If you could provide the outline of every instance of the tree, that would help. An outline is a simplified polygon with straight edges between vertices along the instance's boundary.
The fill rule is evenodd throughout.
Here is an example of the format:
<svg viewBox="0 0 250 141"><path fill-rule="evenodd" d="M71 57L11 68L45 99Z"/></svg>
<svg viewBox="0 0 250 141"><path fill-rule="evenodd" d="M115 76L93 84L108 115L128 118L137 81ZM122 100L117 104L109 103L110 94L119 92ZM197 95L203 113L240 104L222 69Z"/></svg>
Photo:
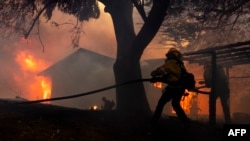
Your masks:
<svg viewBox="0 0 250 141"><path fill-rule="evenodd" d="M248 11L244 10L249 7L249 2L242 0L215 0L211 1L193 0L150 0L144 3L144 0L98 0L105 5L105 11L111 14L114 26L117 44L117 52L116 61L114 65L114 72L116 83L122 83L131 80L142 78L140 65L139 61L144 50L154 37L162 25L164 20L163 33L169 32L171 36L183 38L179 36L185 33L192 33L199 28L208 28L204 25L214 25L217 20L217 25L215 28L221 28L228 19L231 14L235 13L239 15ZM74 15L78 21L74 26L75 32L72 37L74 46L78 46L78 42L81 34L81 21L87 21L91 18L98 18L100 13L98 6L98 2L95 0L73 0L69 1L65 0L27 0L13 1L9 0L7 1L1 1L0 4L1 21L0 26L4 37L7 38L14 33L22 33L27 39L35 25L39 25L39 17L44 16L49 20L52 17L52 13L56 8L64 13ZM151 113L146 97L143 83L137 83L122 87L116 88L117 96L117 110L127 115L130 114L142 115L143 116ZM181 17L181 13L186 13L189 11L187 15L190 19L195 21L192 25L187 25L180 31L168 31L174 29L172 25L177 24L172 20L177 17ZM132 16L134 5L137 9L144 20L143 26L137 35L135 32ZM144 6L150 5L150 11L145 11ZM198 23L204 26L198 28L193 25ZM171 26L167 22L172 22ZM189 29L194 26L193 30ZM59 24L53 23L57 26Z"/></svg>
<svg viewBox="0 0 250 141"><path fill-rule="evenodd" d="M241 41L249 40L249 15L250 10L249 5L250 5L249 1L241 0L229 1L231 0L214 0L210 1L196 0L190 1L180 1L172 5L168 10L169 14L163 24L163 27L161 32L163 35L162 43L165 40L172 40L176 42L180 47L185 47L189 49L199 49L202 47L214 46L218 46L224 44L229 44ZM181 42L188 42L188 45L182 45Z"/></svg>

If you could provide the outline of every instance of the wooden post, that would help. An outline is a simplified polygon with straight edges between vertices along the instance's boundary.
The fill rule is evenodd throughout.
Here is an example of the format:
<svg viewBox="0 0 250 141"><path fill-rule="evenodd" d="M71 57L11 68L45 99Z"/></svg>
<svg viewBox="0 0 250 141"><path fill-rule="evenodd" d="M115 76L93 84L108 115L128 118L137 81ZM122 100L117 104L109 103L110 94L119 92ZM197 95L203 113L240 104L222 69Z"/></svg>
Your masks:
<svg viewBox="0 0 250 141"><path fill-rule="evenodd" d="M227 104L228 102L228 107L229 111L228 109L228 116L227 114L225 118L226 122L231 122L231 110L230 97L231 93L230 92L230 81L229 83L230 79L229 73L229 69L230 68L226 67L226 72L227 80L227 84L229 91L228 99ZM226 114L225 112L224 114Z"/></svg>
<svg viewBox="0 0 250 141"><path fill-rule="evenodd" d="M211 92L209 96L209 123L212 124L216 124L216 98L215 89L216 75L217 65L216 60L217 60L216 56L216 52L213 52L211 58L211 63L212 67L211 65L212 71L211 75L212 79L212 83Z"/></svg>

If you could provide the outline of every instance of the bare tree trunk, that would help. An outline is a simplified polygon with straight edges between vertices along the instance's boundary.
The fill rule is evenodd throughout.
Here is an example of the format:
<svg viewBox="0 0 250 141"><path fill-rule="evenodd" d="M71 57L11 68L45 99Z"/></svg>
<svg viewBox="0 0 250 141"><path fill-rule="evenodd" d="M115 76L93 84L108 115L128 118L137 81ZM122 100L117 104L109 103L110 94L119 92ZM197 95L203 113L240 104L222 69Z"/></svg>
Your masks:
<svg viewBox="0 0 250 141"><path fill-rule="evenodd" d="M131 1L125 0L121 0L117 1L115 0L110 3L106 4L105 10L110 13L113 21L116 36L117 44L117 56L116 61L114 65L114 72L116 83L118 84L132 80L138 79L142 78L140 65L140 61L137 57L133 56L134 49L132 45L136 37L134 30L133 19L132 20L133 6ZM133 115L136 113L142 113L139 115L143 115L151 113L149 105L147 101L146 94L144 88L143 83L135 83L133 84L117 88L116 91L117 110L127 115Z"/></svg>
<svg viewBox="0 0 250 141"><path fill-rule="evenodd" d="M142 79L140 64L140 59L143 51L154 37L160 27L162 22L163 22L168 4L168 1L164 0L156 0L152 9L142 29L137 36L135 34L133 21L132 17L133 11L133 5L131 1L125 0L112 0L105 4L105 10L110 13L113 21L115 31L117 43L117 56L116 61L114 65L114 72L116 83L118 84L132 80L138 79ZM137 83L117 88L116 90L117 110L127 115L139 115L143 116L151 114L149 104L147 101L146 95L143 83Z"/></svg>

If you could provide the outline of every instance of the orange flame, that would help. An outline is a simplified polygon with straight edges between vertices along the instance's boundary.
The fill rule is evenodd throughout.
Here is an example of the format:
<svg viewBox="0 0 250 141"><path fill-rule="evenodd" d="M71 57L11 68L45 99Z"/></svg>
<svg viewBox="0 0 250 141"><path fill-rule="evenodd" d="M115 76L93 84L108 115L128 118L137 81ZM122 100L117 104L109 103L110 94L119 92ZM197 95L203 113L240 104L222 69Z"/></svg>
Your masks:
<svg viewBox="0 0 250 141"><path fill-rule="evenodd" d="M51 96L51 84L49 79L47 78L42 78L41 83L41 87L43 91L43 99L49 99Z"/></svg>
<svg viewBox="0 0 250 141"><path fill-rule="evenodd" d="M190 111L191 105L191 101L194 95L194 93L192 92L187 91L189 90L185 90L185 93L183 97L182 95L182 99L180 103L181 105L181 106L186 113L189 113ZM163 88L163 83L161 82L156 82L152 84L154 85L153 86L157 88L161 88L159 89ZM172 111L170 112L174 113L176 112L172 109Z"/></svg>
<svg viewBox="0 0 250 141"><path fill-rule="evenodd" d="M181 103L180 101L181 106L186 113L188 114L190 111L191 105L192 103L191 102L194 95L194 93L192 92L187 91L189 90L185 90L185 94L182 96ZM172 108L172 113L176 113L175 112Z"/></svg>
<svg viewBox="0 0 250 141"><path fill-rule="evenodd" d="M36 77L40 70L41 71L47 66L45 62L42 60L36 58L32 55L26 51L19 51L16 56L16 61L20 66L21 67L23 76L15 76L18 77L24 77L21 79L20 78L17 80L22 81L18 83L22 83L25 82L26 87L28 95L28 99L41 99L39 98L47 99L51 97L51 83L49 78L43 77ZM22 80L23 78L25 81Z"/></svg>
<svg viewBox="0 0 250 141"><path fill-rule="evenodd" d="M37 67L39 66L41 67L45 66L45 63L36 59L31 55L28 53L24 51L20 51L20 53L19 51L16 57L16 60L21 67L24 71L32 72L36 72L40 70L42 68Z"/></svg>
<svg viewBox="0 0 250 141"><path fill-rule="evenodd" d="M27 68L32 69L30 70L35 70L36 66L35 62L33 61L32 56L27 56L29 57L24 59L26 60L24 60Z"/></svg>

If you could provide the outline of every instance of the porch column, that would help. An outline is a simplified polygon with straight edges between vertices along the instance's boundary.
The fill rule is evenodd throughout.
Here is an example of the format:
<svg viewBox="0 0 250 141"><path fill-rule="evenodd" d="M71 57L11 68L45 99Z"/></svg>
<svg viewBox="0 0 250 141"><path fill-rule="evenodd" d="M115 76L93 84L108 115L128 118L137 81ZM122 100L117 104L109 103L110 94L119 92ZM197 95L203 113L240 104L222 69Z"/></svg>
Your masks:
<svg viewBox="0 0 250 141"><path fill-rule="evenodd" d="M217 58L215 50L214 52L213 50L211 58L212 72L211 76L212 78L212 83L211 92L209 96L209 123L211 124L215 124L216 122L216 100L215 87L216 75L217 65L216 61L217 63Z"/></svg>

